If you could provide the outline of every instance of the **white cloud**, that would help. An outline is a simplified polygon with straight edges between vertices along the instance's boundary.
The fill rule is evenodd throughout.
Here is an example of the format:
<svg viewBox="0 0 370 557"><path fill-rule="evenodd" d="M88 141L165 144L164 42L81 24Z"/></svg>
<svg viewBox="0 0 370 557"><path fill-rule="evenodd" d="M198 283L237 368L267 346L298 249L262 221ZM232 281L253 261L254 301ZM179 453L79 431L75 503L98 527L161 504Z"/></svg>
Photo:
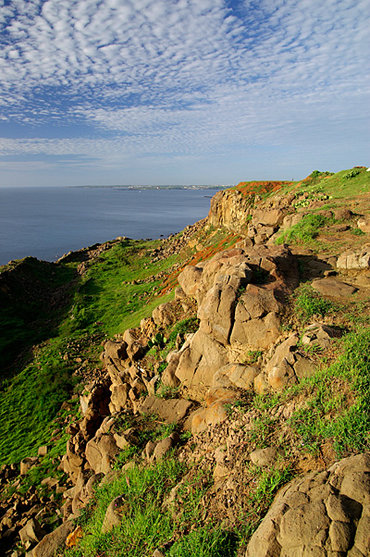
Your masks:
<svg viewBox="0 0 370 557"><path fill-rule="evenodd" d="M236 143L245 147L258 144L279 145L303 138L305 129L307 140L319 142L345 133L347 140L355 141L365 128L369 88L367 50L369 19L368 1L362 0L267 0L238 2L238 11L232 9L233 3L225 0L62 0L17 0L6 6L0 1L0 23L4 28L0 58L0 70L3 85L0 91L0 108L3 121L46 125L52 121L71 125L81 121L90 126L92 139L40 139L3 139L0 143L1 153L62 155L72 153L83 157L93 153L97 160L118 162L126 154L141 156L163 153L174 156L180 153L195 154L232 151Z"/></svg>

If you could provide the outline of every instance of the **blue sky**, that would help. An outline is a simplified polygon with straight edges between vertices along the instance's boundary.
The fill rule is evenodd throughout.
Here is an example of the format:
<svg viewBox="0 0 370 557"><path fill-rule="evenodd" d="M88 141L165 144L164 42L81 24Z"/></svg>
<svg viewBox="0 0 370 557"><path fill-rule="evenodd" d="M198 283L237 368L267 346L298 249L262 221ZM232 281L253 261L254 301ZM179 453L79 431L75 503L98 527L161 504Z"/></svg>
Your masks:
<svg viewBox="0 0 370 557"><path fill-rule="evenodd" d="M163 184L230 184L249 179L302 178L315 169L334 171L360 164L369 164L370 6L366 0L0 0L0 185Z"/></svg>

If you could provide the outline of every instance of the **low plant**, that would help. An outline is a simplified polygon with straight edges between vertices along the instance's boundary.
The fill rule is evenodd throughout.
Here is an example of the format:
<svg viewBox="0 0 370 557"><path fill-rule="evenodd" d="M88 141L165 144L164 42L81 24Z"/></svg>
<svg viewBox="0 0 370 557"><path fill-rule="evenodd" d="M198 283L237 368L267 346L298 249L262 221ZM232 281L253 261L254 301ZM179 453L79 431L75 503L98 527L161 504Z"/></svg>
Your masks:
<svg viewBox="0 0 370 557"><path fill-rule="evenodd" d="M323 215L310 213L304 216L301 221L294 225L286 231L281 234L275 241L277 245L300 242L301 243L307 244L313 241L319 235L320 229L328 223L329 219Z"/></svg>
<svg viewBox="0 0 370 557"><path fill-rule="evenodd" d="M310 284L303 284L295 291L294 300L294 308L296 315L301 322L305 323L313 317L317 315L322 317L326 315L327 313L332 312L339 308L334 303L322 297L314 290Z"/></svg>
<svg viewBox="0 0 370 557"><path fill-rule="evenodd" d="M294 413L290 421L292 427L300 437L302 446L311 451L316 453L324 439L331 439L339 457L349 450L364 451L369 448L370 417L368 411L370 400L370 370L368 356L370 352L370 329L364 329L356 333L351 333L342 338L343 352L336 362L327 368L318 371L314 376L303 381L300 386L300 390L306 392L307 401L305 405Z"/></svg>

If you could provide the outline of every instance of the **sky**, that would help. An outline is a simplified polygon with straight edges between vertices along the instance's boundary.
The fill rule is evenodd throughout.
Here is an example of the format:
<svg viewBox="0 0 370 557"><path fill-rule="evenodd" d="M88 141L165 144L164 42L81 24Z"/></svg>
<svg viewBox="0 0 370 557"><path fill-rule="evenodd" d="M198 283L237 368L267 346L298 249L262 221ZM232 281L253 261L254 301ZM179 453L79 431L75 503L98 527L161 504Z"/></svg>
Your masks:
<svg viewBox="0 0 370 557"><path fill-rule="evenodd" d="M369 165L370 51L370 2L365 0L0 0L0 186L31 186L141 184L233 184L242 180L263 179L301 179L315 169L337 171L355 165Z"/></svg>

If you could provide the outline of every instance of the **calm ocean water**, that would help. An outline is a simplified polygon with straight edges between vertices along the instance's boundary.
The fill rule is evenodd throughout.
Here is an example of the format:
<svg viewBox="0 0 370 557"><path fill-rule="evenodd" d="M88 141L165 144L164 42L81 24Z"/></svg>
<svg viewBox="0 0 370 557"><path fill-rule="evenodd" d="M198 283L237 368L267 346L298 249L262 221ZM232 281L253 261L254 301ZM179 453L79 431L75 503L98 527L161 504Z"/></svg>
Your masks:
<svg viewBox="0 0 370 557"><path fill-rule="evenodd" d="M157 238L179 231L207 215L210 204L210 197L216 193L216 189L130 189L106 187L94 188L40 188L30 187L26 188L0 188L0 266L12 259L17 259L31 255L51 262L70 250L76 250L98 242L103 242L119 236L127 236L135 239L144 238Z"/></svg>

